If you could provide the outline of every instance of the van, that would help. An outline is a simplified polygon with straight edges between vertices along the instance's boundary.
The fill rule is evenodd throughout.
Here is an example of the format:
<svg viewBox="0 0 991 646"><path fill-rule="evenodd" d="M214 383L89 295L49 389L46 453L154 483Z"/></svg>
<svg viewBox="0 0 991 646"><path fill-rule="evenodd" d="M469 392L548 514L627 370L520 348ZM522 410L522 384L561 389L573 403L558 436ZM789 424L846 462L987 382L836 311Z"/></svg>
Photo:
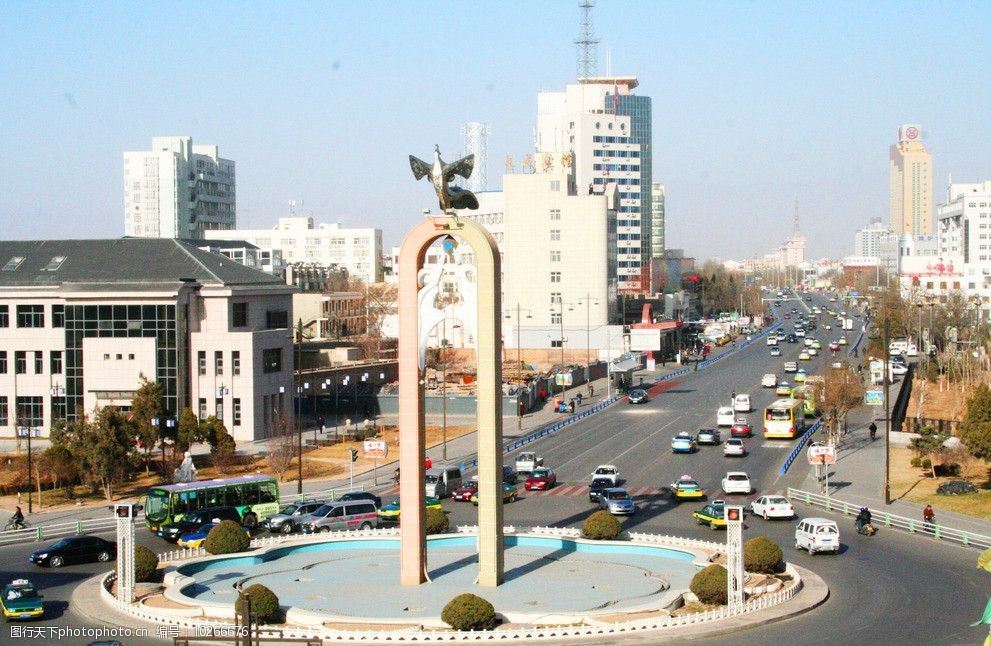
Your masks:
<svg viewBox="0 0 991 646"><path fill-rule="evenodd" d="M834 521L823 518L809 518L799 521L795 531L795 549L806 549L811 556L818 552L829 552L838 553L840 549L840 535L838 527Z"/></svg>
<svg viewBox="0 0 991 646"><path fill-rule="evenodd" d="M909 345L908 341L902 340L892 341L889 345L889 355L900 355L906 353Z"/></svg>
<svg viewBox="0 0 991 646"><path fill-rule="evenodd" d="M438 465L431 468L426 471L425 482L425 495L429 497L440 498L447 497L462 485L462 475L459 467L450 465Z"/></svg>
<svg viewBox="0 0 991 646"><path fill-rule="evenodd" d="M380 522L374 502L366 500L356 500L352 501L328 503L309 515L307 520L302 524L302 530L306 533L311 533L376 528Z"/></svg>
<svg viewBox="0 0 991 646"><path fill-rule="evenodd" d="M734 410L737 412L751 412L752 409L749 394L737 394L733 403Z"/></svg>

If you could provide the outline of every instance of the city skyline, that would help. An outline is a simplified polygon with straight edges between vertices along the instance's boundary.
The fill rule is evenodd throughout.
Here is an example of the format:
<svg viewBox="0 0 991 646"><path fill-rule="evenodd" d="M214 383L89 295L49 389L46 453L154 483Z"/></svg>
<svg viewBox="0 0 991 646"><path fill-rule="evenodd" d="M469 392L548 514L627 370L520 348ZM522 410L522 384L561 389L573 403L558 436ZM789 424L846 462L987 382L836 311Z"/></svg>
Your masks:
<svg viewBox="0 0 991 646"><path fill-rule="evenodd" d="M12 154L0 158L0 216L8 239L123 235L122 152L143 149L151 137L180 135L214 144L238 165L238 227L272 228L294 199L319 222L383 229L384 248L396 245L431 197L408 179L407 154L425 154L437 142L450 158L461 148L460 125L470 120L491 124L489 188L500 188L502 159L532 153L538 91L559 90L575 80L579 10L572 0L531 5L346 3L286 12L258 4L207 14L188 4L200 29L175 48L175 30L162 29L180 8L72 4L18 7L1 18L10 36L2 47L1 132ZM894 2L862 7L850 3L792 12L749 5L677 7L600 2L594 10L600 74L636 74L642 94L653 98L653 181L666 185L667 246L697 257L744 258L769 252L790 233L793 201L799 198L809 258L847 256L853 233L888 211L888 150L903 123L923 123L922 140L933 156L933 205L942 203L949 173L958 181L977 182L989 177L991 154L974 142L988 141L991 128L980 112L991 91L976 81L990 48L979 30L981 7L917 5L909 16ZM966 100L951 99L929 79L944 87L967 87ZM418 124L413 114L431 115Z"/></svg>

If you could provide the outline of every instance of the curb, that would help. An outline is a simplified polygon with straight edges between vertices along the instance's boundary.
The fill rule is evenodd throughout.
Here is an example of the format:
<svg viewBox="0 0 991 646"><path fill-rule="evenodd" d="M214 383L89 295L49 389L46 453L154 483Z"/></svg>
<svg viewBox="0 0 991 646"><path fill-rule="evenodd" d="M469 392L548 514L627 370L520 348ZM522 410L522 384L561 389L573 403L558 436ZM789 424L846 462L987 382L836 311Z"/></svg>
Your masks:
<svg viewBox="0 0 991 646"><path fill-rule="evenodd" d="M131 643L131 639L138 643L171 643L171 638L164 638L158 637L156 631L161 625L141 620L136 617L122 613L103 603L100 588L103 579L108 574L104 572L84 580L72 590L67 610L98 626L113 627L134 631L141 629L147 629L147 635L127 637L123 643Z"/></svg>

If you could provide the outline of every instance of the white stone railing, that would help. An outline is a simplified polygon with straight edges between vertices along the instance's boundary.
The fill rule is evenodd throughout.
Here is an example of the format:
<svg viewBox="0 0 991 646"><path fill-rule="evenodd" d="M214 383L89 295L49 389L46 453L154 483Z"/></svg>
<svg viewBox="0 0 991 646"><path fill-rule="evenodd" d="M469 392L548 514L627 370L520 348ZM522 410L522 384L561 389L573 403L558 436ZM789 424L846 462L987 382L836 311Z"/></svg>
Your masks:
<svg viewBox="0 0 991 646"><path fill-rule="evenodd" d="M786 570L792 578L791 584L774 593L760 595L738 606L723 606L703 612L676 616L660 616L613 623L592 620L589 624L548 627L522 627L510 630L468 631L421 630L417 628L384 631L368 630L342 630L318 627L278 628L263 628L258 631L259 637L278 637L296 639L319 639L331 642L446 643L524 640L548 641L566 639L593 639L610 638L627 633L668 630L714 622L775 606L790 600L802 589L802 581L796 570L789 565ZM233 626L230 622L199 617L182 616L167 609L149 607L138 603L121 602L109 591L117 573L109 572L101 581L101 597L108 605L135 618L159 625L175 625L202 634L222 634L210 629ZM718 551L725 549L723 544L671 536L660 536L632 531L629 536L633 541ZM538 527L526 529L507 526L506 533L524 533L545 536L574 537L581 534L577 528ZM252 541L252 547L261 547L299 541L299 536L268 536ZM343 535L393 536L398 534L398 528L335 532L335 537ZM164 555L188 558L197 550L177 550ZM457 526L457 532L463 534L477 534L478 526Z"/></svg>

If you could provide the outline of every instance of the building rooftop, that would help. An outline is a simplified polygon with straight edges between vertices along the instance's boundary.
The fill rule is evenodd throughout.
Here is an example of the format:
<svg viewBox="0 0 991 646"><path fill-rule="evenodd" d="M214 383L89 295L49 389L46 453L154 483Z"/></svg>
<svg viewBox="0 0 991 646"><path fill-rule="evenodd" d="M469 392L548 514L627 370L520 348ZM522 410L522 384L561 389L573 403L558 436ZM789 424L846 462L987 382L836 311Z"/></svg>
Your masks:
<svg viewBox="0 0 991 646"><path fill-rule="evenodd" d="M636 76L607 76L585 77L578 78L578 84L596 84L619 85L625 85L629 90L635 89L638 85L638 80Z"/></svg>
<svg viewBox="0 0 991 646"><path fill-rule="evenodd" d="M109 239L18 241L0 241L0 287L58 287L67 283L86 284L89 289L101 290L147 288L192 281L206 285L249 286L264 288L287 288L280 278L240 264L222 255L202 250L192 243L162 238L120 238Z"/></svg>

